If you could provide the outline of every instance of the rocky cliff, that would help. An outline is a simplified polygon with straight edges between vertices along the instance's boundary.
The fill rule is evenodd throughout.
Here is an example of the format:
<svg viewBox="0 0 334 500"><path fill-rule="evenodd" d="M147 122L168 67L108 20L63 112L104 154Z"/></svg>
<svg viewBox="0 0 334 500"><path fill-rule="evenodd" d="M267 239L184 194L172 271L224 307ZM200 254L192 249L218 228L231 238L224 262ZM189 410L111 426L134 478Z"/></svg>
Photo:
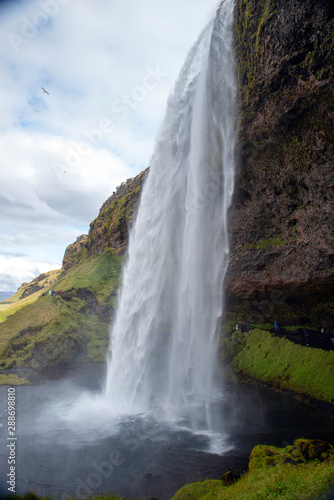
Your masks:
<svg viewBox="0 0 334 500"><path fill-rule="evenodd" d="M104 252L106 248L113 248L119 255L123 254L127 246L129 230L131 228L138 204L142 187L148 171L148 168L137 176L122 183L113 194L102 206L98 217L91 223L88 237L87 246L88 255L92 255L96 253Z"/></svg>
<svg viewBox="0 0 334 500"><path fill-rule="evenodd" d="M101 208L98 216L90 225L89 235L82 235L72 244L68 246L65 252L63 260L63 269L66 271L73 267L81 259L84 253L88 257L98 254L102 254L108 249L114 249L120 257L125 252L128 242L129 231L132 225L138 205L143 184L148 172L148 168L133 178L129 179L116 188L116 190L104 203Z"/></svg>
<svg viewBox="0 0 334 500"><path fill-rule="evenodd" d="M239 116L239 154L234 199L230 214L230 261L225 283L227 308L255 321L277 318L282 321L329 320L333 315L334 252L333 225L333 190L334 178L333 161L334 139L333 127L334 113L333 82L333 3L325 0L238 0L235 15L235 39L240 101Z"/></svg>

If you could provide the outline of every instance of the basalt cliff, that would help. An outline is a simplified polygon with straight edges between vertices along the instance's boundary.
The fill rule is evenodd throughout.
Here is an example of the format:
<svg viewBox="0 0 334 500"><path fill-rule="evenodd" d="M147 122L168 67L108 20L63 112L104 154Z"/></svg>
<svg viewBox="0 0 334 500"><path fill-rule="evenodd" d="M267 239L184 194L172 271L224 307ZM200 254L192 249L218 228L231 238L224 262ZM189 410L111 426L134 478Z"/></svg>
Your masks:
<svg viewBox="0 0 334 500"><path fill-rule="evenodd" d="M258 322L268 318L284 321L330 321L333 316L334 251L333 226L333 195L334 171L333 167L334 131L333 61L334 46L333 3L325 0L263 0L259 1L239 0L236 7L235 20L235 39L240 101L239 122L239 161L233 205L230 212L230 260L225 283L227 310L240 312L245 317Z"/></svg>

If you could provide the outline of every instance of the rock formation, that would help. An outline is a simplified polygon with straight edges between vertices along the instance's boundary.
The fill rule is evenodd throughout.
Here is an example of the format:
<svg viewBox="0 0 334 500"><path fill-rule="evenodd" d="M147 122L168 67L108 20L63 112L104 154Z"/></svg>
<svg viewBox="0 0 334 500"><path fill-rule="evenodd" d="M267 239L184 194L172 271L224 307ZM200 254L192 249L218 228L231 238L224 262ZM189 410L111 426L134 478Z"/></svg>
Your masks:
<svg viewBox="0 0 334 500"><path fill-rule="evenodd" d="M101 208L98 216L90 225L90 230L88 235L82 235L77 238L76 242L67 247L63 259L63 268L66 272L78 262L78 258L82 256L82 251L86 252L87 256L103 253L109 248L116 250L118 255L122 255L125 251L127 247L129 232L139 203L141 190L148 171L147 169L133 178L129 179L116 188L116 190L104 203Z"/></svg>
<svg viewBox="0 0 334 500"><path fill-rule="evenodd" d="M281 321L323 320L332 315L334 274L333 205L334 100L333 95L333 4L324 0L261 0L257 2L238 0L235 17L235 38L240 100L239 129L240 141L238 169L233 205L230 214L230 261L225 283L227 308L257 322L277 318Z"/></svg>

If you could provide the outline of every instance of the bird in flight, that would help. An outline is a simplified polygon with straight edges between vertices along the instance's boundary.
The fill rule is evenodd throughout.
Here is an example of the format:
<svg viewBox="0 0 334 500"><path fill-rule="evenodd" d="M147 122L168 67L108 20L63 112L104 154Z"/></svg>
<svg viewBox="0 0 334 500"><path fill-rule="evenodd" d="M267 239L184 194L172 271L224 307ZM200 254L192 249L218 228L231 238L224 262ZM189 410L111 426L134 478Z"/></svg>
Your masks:
<svg viewBox="0 0 334 500"><path fill-rule="evenodd" d="M41 88L44 92L45 93L49 95L50 95L42 86Z"/></svg>

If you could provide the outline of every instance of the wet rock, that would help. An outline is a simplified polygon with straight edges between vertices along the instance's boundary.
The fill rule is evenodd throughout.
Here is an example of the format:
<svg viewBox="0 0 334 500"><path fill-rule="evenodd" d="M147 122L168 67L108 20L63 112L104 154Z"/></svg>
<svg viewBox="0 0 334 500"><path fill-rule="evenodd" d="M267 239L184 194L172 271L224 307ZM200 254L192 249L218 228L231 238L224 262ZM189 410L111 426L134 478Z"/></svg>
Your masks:
<svg viewBox="0 0 334 500"><path fill-rule="evenodd" d="M297 463L294 459L290 458L285 458L287 459L284 459L283 463L286 464L297 465Z"/></svg>
<svg viewBox="0 0 334 500"><path fill-rule="evenodd" d="M238 481L241 477L240 473L236 470L232 470L227 472L221 476L221 480L225 486L229 486L233 484Z"/></svg>
<svg viewBox="0 0 334 500"><path fill-rule="evenodd" d="M327 459L330 454L334 454L332 446L325 442L321 440L306 440L298 439L295 443L295 452L300 452L301 454L307 461L312 460L316 460L323 461Z"/></svg>

